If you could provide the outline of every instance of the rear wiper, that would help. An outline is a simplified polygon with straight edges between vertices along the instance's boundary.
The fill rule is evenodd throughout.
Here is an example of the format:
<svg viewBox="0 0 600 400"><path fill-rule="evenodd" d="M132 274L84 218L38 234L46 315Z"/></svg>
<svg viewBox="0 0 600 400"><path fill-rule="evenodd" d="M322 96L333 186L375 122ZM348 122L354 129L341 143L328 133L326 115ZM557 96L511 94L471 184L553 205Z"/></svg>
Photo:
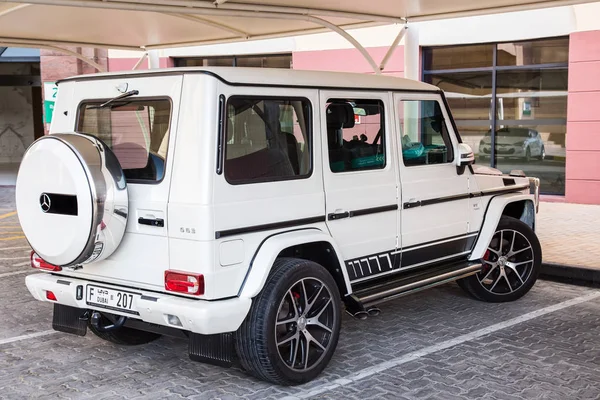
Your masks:
<svg viewBox="0 0 600 400"><path fill-rule="evenodd" d="M129 97L134 96L139 94L139 90L132 90L130 91L125 93L111 99L94 108L103 108L119 100Z"/></svg>

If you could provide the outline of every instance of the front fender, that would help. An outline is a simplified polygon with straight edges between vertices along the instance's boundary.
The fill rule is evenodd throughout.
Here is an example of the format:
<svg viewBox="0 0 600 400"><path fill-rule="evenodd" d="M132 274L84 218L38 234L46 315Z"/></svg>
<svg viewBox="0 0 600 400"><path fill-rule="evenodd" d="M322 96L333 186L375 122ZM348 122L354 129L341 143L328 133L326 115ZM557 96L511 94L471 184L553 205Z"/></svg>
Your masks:
<svg viewBox="0 0 600 400"><path fill-rule="evenodd" d="M349 294L351 291L350 281L344 266L344 261L340 257L340 252L332 237L315 228L306 229L280 233L266 239L258 248L251 262L249 271L239 293L239 297L252 298L256 296L262 289L277 257L284 249L297 245L320 242L327 242L333 249L340 265L347 291Z"/></svg>
<svg viewBox="0 0 600 400"><path fill-rule="evenodd" d="M477 260L483 258L486 250L495 232L503 212L507 204L524 200L531 202L532 206L535 205L533 195L529 194L523 194L515 193L497 196L491 199L484 217L484 222L475 246L470 256L469 260ZM532 225L533 227L535 216L534 212L532 217L530 214L529 218L533 218Z"/></svg>

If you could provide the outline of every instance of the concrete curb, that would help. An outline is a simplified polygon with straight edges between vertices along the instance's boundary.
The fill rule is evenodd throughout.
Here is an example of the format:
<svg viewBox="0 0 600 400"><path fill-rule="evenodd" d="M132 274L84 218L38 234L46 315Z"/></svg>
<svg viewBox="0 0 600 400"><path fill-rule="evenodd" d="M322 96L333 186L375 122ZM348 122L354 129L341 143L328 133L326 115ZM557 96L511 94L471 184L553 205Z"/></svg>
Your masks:
<svg viewBox="0 0 600 400"><path fill-rule="evenodd" d="M542 263L540 278L549 280L578 285L594 287L600 287L600 269L595 269L584 267L564 265L565 264L549 263Z"/></svg>

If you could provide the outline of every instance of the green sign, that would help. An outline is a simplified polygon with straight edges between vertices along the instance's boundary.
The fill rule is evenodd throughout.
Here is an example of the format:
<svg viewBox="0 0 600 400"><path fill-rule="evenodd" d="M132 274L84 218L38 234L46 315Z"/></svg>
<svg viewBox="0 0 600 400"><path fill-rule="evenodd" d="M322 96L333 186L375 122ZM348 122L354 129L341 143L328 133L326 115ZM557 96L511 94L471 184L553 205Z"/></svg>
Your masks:
<svg viewBox="0 0 600 400"><path fill-rule="evenodd" d="M44 122L47 124L51 123L54 110L55 102L58 90L58 88L54 82L44 82Z"/></svg>

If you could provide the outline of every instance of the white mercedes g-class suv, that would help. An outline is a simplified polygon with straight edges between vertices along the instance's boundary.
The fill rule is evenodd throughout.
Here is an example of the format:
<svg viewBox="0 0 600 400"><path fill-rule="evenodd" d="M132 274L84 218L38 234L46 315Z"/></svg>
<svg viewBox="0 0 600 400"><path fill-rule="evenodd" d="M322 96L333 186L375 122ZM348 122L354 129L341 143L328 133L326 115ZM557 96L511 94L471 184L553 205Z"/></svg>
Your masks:
<svg viewBox="0 0 600 400"><path fill-rule="evenodd" d="M88 329L103 339L122 345L146 344L164 334L188 339L190 359L226 366L238 359L243 368L258 378L284 385L304 383L316 377L330 361L339 337L343 310L360 319L379 314L379 303L454 280L468 293L479 300L498 302L515 300L528 292L538 277L541 261L541 247L534 231L539 181L516 170L508 176L488 167L477 168L471 148L462 143L441 90L428 84L392 77L339 73L233 68L192 68L77 76L60 82L50 135L37 139L26 152L18 174L15 197L21 226L32 248L32 266L46 271L26 277L26 285L35 299L54 303L53 328L83 336Z"/></svg>

